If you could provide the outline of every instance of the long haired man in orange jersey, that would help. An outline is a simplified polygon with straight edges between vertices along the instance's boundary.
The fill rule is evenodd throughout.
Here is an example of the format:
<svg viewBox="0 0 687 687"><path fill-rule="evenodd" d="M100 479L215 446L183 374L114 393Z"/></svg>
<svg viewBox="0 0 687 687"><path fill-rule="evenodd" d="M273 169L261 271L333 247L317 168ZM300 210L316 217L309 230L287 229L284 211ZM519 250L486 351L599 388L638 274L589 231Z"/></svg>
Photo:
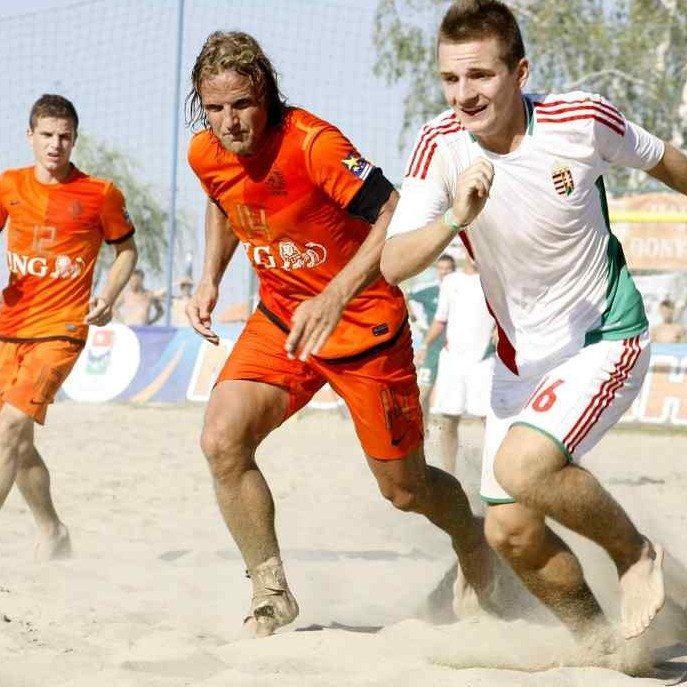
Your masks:
<svg viewBox="0 0 687 687"><path fill-rule="evenodd" d="M285 579L274 524L274 501L254 456L260 441L308 401L326 381L346 401L367 460L383 495L401 510L421 513L450 536L465 575L465 594L476 600L490 588L489 558L461 486L453 477L424 463L422 417L405 305L400 289L391 286L380 276L379 261L387 226L399 196L379 168L367 161L337 128L304 110L284 104L272 65L256 41L243 32L217 32L209 36L196 61L192 75L193 88L189 96L191 120L205 125L190 144L189 162L207 194L205 259L202 277L187 310L192 326L210 342L219 342L210 324L221 278L233 253L241 242L260 280L260 301L219 376L208 405L201 445L209 462L222 515L243 556L254 590L247 626L256 636L265 636L295 619L299 609Z"/></svg>

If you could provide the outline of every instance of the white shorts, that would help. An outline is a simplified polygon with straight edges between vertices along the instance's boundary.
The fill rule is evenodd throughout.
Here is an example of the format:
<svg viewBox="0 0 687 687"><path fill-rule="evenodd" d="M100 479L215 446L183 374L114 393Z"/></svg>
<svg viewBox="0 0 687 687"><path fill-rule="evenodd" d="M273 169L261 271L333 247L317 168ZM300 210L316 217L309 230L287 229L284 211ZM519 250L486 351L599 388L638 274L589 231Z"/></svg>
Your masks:
<svg viewBox="0 0 687 687"><path fill-rule="evenodd" d="M640 390L650 362L649 334L645 333L628 339L616 341L603 340L580 349L575 355L552 362L543 373L523 379L513 374L498 360L494 372L490 406L486 422L480 495L487 503L507 503L515 501L497 482L493 467L496 454L510 427L516 424L526 425L549 437L570 461L577 461L596 444L630 407Z"/></svg>
<svg viewBox="0 0 687 687"><path fill-rule="evenodd" d="M467 361L450 353L447 349L443 349L440 356L432 412L452 416L459 416L465 413L480 417L486 416L488 410L492 375L494 367L494 357L479 361Z"/></svg>

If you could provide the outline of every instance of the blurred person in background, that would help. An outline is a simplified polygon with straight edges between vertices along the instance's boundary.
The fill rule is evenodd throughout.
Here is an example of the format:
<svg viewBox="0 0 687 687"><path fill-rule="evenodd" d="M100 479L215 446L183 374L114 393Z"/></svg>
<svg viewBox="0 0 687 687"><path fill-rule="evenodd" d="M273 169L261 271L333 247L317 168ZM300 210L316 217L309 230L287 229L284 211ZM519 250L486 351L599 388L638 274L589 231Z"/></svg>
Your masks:
<svg viewBox="0 0 687 687"><path fill-rule="evenodd" d="M158 321L165 314L161 301L161 294L150 290L145 287L145 273L143 269L135 268L127 285L115 304L115 318L126 325L135 326L151 325Z"/></svg>
<svg viewBox="0 0 687 687"><path fill-rule="evenodd" d="M495 327L494 321L488 311L475 263L468 257L455 271L447 275L441 283L438 306L433 320L425 338L425 343L430 346L440 339L446 342L440 352L439 371L432 411L440 416L440 442L443 470L455 474L459 439L459 427L461 418L464 414L484 418L488 410L494 347L492 343ZM417 362L423 363L422 348Z"/></svg>
<svg viewBox="0 0 687 687"><path fill-rule="evenodd" d="M425 431L427 431L430 412L430 398L437 379L440 353L445 342L443 333L433 338L430 343L427 339L428 330L434 319L439 299L440 286L445 276L453 272L456 267L455 259L447 253L443 253L437 260L434 267L436 275L436 280L429 284L424 284L406 294L411 320L423 334L423 339L416 352L415 361L423 415Z"/></svg>
<svg viewBox="0 0 687 687"><path fill-rule="evenodd" d="M193 280L188 276L184 276L178 281L179 290L179 294L173 297L171 304L171 316L170 325L180 327L190 326L190 322L187 315L186 310L192 296L193 288Z"/></svg>
<svg viewBox="0 0 687 687"><path fill-rule="evenodd" d="M675 303L671 298L665 297L659 305L659 312L661 319L660 323L651 328L650 333L652 342L665 344L684 343L687 339L687 332L683 324L676 322L676 308Z"/></svg>

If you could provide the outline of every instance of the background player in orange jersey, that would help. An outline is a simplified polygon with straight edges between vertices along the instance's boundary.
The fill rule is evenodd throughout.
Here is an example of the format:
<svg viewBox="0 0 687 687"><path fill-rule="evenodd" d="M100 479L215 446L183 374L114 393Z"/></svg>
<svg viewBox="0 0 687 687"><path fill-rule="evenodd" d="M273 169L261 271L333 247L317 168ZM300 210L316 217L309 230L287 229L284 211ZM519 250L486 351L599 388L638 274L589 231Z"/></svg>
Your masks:
<svg viewBox="0 0 687 687"><path fill-rule="evenodd" d="M47 94L38 99L30 111L28 137L35 159L34 166L8 170L0 175L0 229L7 227L7 261L10 277L0 303L0 507L15 481L31 510L40 530L35 554L42 559L68 556L71 548L68 531L58 517L51 498L49 473L34 444L34 422L44 423L46 410L78 357L86 339L89 324L106 325L112 317L112 305L131 274L137 258L132 225L126 213L122 194L109 182L85 175L69 161L77 136L78 116L72 103L61 96ZM116 255L100 294L91 299L94 266L103 240L113 245Z"/></svg>
<svg viewBox="0 0 687 687"><path fill-rule="evenodd" d="M192 72L193 89L189 97L191 119L206 126L191 142L188 159L207 194L206 249L202 278L187 310L192 324L210 343L219 342L211 327L211 314L218 298L218 284L234 251L241 241L260 279L260 301L220 374L209 401L201 442L211 469L223 517L244 558L254 588L247 628L258 637L294 620L299 610L285 579L274 524L274 501L255 459L256 448L267 435L301 407L326 381L346 400L362 447L382 494L401 510L421 513L450 536L467 580L463 592L474 601L487 593L491 576L488 554L461 486L453 477L424 463L421 410L403 294L380 278L379 261L387 226L398 196L379 168L366 161L336 128L302 109L285 106L272 65L255 40L244 33L216 33L207 38Z"/></svg>

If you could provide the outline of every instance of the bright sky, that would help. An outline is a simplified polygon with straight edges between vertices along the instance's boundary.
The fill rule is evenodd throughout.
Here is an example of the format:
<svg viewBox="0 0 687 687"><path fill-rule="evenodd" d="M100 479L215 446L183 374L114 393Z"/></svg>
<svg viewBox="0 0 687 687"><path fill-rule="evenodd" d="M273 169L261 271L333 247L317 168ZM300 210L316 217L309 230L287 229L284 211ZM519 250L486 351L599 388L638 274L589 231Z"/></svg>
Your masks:
<svg viewBox="0 0 687 687"><path fill-rule="evenodd" d="M34 11L57 6L64 5L70 2L73 4L74 0L0 0L0 16L10 16Z"/></svg>

